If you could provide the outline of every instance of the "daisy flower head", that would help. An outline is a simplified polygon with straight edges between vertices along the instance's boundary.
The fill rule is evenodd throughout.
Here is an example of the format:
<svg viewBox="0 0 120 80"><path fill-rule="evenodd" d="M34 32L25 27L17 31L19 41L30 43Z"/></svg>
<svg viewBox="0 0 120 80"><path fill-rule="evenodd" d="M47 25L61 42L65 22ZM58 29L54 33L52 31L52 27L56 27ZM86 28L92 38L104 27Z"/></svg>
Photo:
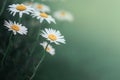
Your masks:
<svg viewBox="0 0 120 80"><path fill-rule="evenodd" d="M64 43L65 45L65 41L64 36L61 35L60 31L49 28L50 29L45 28L45 30L42 30L42 33L40 35L45 38L52 43L54 43L58 45L61 43Z"/></svg>
<svg viewBox="0 0 120 80"><path fill-rule="evenodd" d="M16 13L19 13L20 18L21 18L23 14L31 14L29 13L33 12L34 9L29 6L28 6L24 4L11 4L13 5L9 5L9 10L11 15L12 13L14 17Z"/></svg>
<svg viewBox="0 0 120 80"><path fill-rule="evenodd" d="M45 12L50 12L50 9L47 5L38 3L34 3L33 6L34 9L38 11Z"/></svg>
<svg viewBox="0 0 120 80"><path fill-rule="evenodd" d="M46 42L41 43L39 44L42 45L45 50L46 47L46 52L51 53L49 54L54 55L55 54L55 50L52 46ZM48 44L48 46L46 45Z"/></svg>
<svg viewBox="0 0 120 80"><path fill-rule="evenodd" d="M45 12L41 12L35 11L37 12L33 12L32 15L32 16L38 18L36 19L40 20L40 24L41 23L45 20L50 24L51 22L56 23L54 18L46 13Z"/></svg>
<svg viewBox="0 0 120 80"><path fill-rule="evenodd" d="M5 21L4 23L4 27L5 25L8 29L8 31L13 31L13 33L15 36L17 32L18 33L22 35L27 35L27 31L28 32L26 27L25 26L21 26L23 25L15 22L16 21L13 22L9 20L10 21Z"/></svg>
<svg viewBox="0 0 120 80"><path fill-rule="evenodd" d="M64 10L61 10L54 12L54 14L53 14L56 19L62 21L71 21L69 22L73 21L73 15L69 12Z"/></svg>

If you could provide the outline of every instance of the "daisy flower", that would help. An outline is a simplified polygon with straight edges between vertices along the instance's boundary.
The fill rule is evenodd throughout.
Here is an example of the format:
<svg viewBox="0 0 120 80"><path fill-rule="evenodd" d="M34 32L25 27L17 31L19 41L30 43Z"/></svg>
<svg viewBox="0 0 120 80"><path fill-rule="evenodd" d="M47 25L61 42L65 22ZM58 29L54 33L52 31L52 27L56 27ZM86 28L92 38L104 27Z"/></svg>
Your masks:
<svg viewBox="0 0 120 80"><path fill-rule="evenodd" d="M41 43L39 44L42 45L44 49L46 48L46 51L52 55L56 54L55 53L55 49L50 45L46 46L48 45L47 44L49 43L46 42ZM47 46L47 48L45 47Z"/></svg>
<svg viewBox="0 0 120 80"><path fill-rule="evenodd" d="M50 12L50 9L47 5L43 4L35 3L32 5L35 10L43 12Z"/></svg>
<svg viewBox="0 0 120 80"><path fill-rule="evenodd" d="M59 10L59 11L54 12L54 14L53 14L56 19L63 21L71 21L69 22L73 21L73 15L69 12L63 10Z"/></svg>
<svg viewBox="0 0 120 80"><path fill-rule="evenodd" d="M50 29L45 28L45 30L42 30L42 33L40 35L45 38L52 43L54 43L58 45L60 44L58 43L64 43L65 45L65 41L64 36L61 35L60 31L49 28Z"/></svg>
<svg viewBox="0 0 120 80"><path fill-rule="evenodd" d="M5 21L4 26L6 26L8 29L8 31L13 31L13 33L15 36L17 32L18 33L22 35L26 35L27 33L28 32L26 27L25 26L21 26L23 25L15 22L16 21L13 22L9 20L10 21Z"/></svg>
<svg viewBox="0 0 120 80"><path fill-rule="evenodd" d="M21 18L23 14L28 14L32 12L33 12L33 8L32 8L29 6L27 6L23 4L11 4L13 5L9 5L9 10L11 15L12 13L14 17L16 13L19 13L20 18Z"/></svg>
<svg viewBox="0 0 120 80"><path fill-rule="evenodd" d="M42 21L45 20L50 24L51 22L56 23L54 18L46 13L45 12L41 12L35 11L37 12L32 13L32 16L38 18L36 19L40 20L40 23L44 22Z"/></svg>

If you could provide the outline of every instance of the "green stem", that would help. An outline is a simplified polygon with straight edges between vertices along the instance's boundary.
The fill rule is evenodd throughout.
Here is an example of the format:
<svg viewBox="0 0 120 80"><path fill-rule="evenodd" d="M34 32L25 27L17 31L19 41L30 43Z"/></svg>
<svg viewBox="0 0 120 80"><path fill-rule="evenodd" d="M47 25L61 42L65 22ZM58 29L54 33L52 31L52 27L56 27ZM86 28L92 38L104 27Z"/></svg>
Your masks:
<svg viewBox="0 0 120 80"><path fill-rule="evenodd" d="M37 43L39 39L40 33L40 28L36 38L36 42L33 44L33 48L31 49L29 57L30 56L32 56L33 52L35 49L37 45Z"/></svg>
<svg viewBox="0 0 120 80"><path fill-rule="evenodd" d="M37 30L39 30L38 34L36 36L36 41L35 39L36 43L35 41L31 50L30 49L30 54L28 56L28 61L27 59L25 66L25 70L29 65L30 59L33 54L34 51L37 45L38 39L39 41L40 32L40 28Z"/></svg>
<svg viewBox="0 0 120 80"><path fill-rule="evenodd" d="M35 69L36 70L37 70L40 64L41 64L45 57L45 53L47 48L49 44L50 43L48 43L45 48L44 51L43 57L41 59Z"/></svg>
<svg viewBox="0 0 120 80"><path fill-rule="evenodd" d="M45 54L47 48L50 43L50 41L46 46L44 50L44 51L43 55L41 59L35 68L35 69L32 75L29 80L32 80L34 77L40 65L43 61L46 55Z"/></svg>
<svg viewBox="0 0 120 80"><path fill-rule="evenodd" d="M8 50L9 52L11 42L12 34L12 32L9 38L9 42L6 50L2 60L2 66L5 60L8 55Z"/></svg>
<svg viewBox="0 0 120 80"><path fill-rule="evenodd" d="M18 22L19 22L20 25L21 21L21 19L20 17Z"/></svg>
<svg viewBox="0 0 120 80"><path fill-rule="evenodd" d="M1 16L5 8L7 1L8 0L5 0L3 4L3 7L1 8L0 15Z"/></svg>

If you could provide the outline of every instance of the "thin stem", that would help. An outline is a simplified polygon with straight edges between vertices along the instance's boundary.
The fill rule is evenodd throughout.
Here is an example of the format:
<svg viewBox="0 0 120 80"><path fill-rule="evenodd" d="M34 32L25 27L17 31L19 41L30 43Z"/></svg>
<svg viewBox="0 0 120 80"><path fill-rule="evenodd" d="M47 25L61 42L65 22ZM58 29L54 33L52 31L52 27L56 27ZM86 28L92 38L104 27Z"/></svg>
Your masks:
<svg viewBox="0 0 120 80"><path fill-rule="evenodd" d="M12 32L9 38L9 42L6 50L2 60L2 66L8 54L9 49L10 49L11 40L12 36Z"/></svg>
<svg viewBox="0 0 120 80"><path fill-rule="evenodd" d="M44 50L44 51L43 55L41 59L35 68L35 69L32 75L29 80L32 80L34 77L40 65L43 61L46 55L45 54L47 48L50 43L50 41L46 46Z"/></svg>
<svg viewBox="0 0 120 80"><path fill-rule="evenodd" d="M38 30L39 30L39 32L37 34L36 41L35 39L36 43L35 41L31 50L30 49L30 54L28 56L28 60L26 62L25 67L26 69L29 65L30 59L33 54L34 51L37 45L38 40L39 40L40 33L40 26Z"/></svg>
<svg viewBox="0 0 120 80"><path fill-rule="evenodd" d="M8 0L5 0L3 4L3 6L0 12L0 16L1 16L5 8L7 1Z"/></svg>
<svg viewBox="0 0 120 80"><path fill-rule="evenodd" d="M38 64L35 68L35 70L37 70L40 64L41 64L45 57L45 53L47 48L49 44L50 43L48 43L45 48L44 51L43 57L41 59Z"/></svg>
<svg viewBox="0 0 120 80"><path fill-rule="evenodd" d="M34 43L33 47L30 52L30 55L28 56L32 56L32 54L35 49L37 45L37 43L39 39L40 33L40 28L36 38L36 42Z"/></svg>
<svg viewBox="0 0 120 80"><path fill-rule="evenodd" d="M20 17L18 22L19 22L20 25L22 19Z"/></svg>
<svg viewBox="0 0 120 80"><path fill-rule="evenodd" d="M21 21L20 17L18 23L19 21L19 25Z"/></svg>

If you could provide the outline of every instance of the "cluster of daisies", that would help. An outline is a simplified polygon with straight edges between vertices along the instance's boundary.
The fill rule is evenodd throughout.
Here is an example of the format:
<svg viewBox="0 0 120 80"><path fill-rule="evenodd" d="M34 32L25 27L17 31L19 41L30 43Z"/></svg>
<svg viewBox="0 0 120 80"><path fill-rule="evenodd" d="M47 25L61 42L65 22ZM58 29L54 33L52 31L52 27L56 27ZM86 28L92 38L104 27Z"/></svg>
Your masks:
<svg viewBox="0 0 120 80"><path fill-rule="evenodd" d="M70 22L74 20L74 18L72 14L68 11L64 10L58 10L54 12L53 15L57 20L64 21L70 21ZM24 2L24 4L28 6L32 6L35 10L48 13L50 12L50 9L47 5L43 4L36 3L30 2ZM39 15L39 12L38 14L37 12L33 14L34 17L38 17L36 16ZM39 19L39 18L40 17L36 18Z"/></svg>
<svg viewBox="0 0 120 80"><path fill-rule="evenodd" d="M15 4L9 5L9 8L8 9L11 15L12 14L14 17L17 13L19 15L20 19L24 16L22 15L29 15L33 17L34 18L38 19L41 24L44 21L48 22L49 24L52 23L56 23L54 18L50 15L47 14L50 12L50 8L46 5L33 2L25 2L21 4ZM45 28L43 31L42 29L40 35L46 39L48 41L46 41L42 43L40 43L41 47L42 45L45 50L46 48L46 51L52 55L56 54L55 53L55 49L51 46L53 45L47 43L54 43L58 45L61 43L65 44L65 42L64 35L63 37L59 30L57 30L50 28ZM28 31L28 28L24 26L20 23L14 21L8 20L6 20L4 24L4 27L5 25L8 29L8 31L12 31L15 36L17 33L21 35L27 35ZM57 11L53 14L56 19L61 20L73 21L73 17L69 12L62 10L58 10L60 11Z"/></svg>

